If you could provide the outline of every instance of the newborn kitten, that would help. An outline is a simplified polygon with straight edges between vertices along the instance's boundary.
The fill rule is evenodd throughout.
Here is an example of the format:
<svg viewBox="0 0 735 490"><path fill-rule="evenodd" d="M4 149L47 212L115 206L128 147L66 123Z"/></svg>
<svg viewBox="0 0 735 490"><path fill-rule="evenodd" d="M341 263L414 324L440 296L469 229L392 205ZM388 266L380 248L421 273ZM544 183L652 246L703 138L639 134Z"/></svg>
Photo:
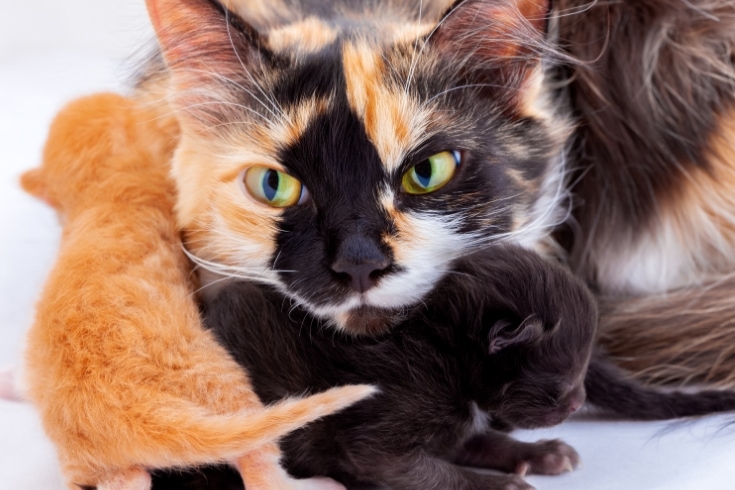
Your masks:
<svg viewBox="0 0 735 490"><path fill-rule="evenodd" d="M562 268L518 247L493 247L459 262L435 290L390 334L376 339L354 338L335 333L298 308L288 310L280 293L247 283L233 285L220 294L207 311L207 322L237 359L252 374L255 391L267 403L289 395L350 382L372 383L380 387L380 395L287 436L282 442L287 469L297 477L324 473L352 488L361 485L384 485L397 489L480 489L531 488L517 475L480 474L462 467L471 459L475 466L508 472L554 474L573 469L579 461L575 450L560 441L520 442L490 427L494 421L526 428L556 425L581 406L584 399L583 379L592 349L597 314L595 304L585 287Z"/></svg>
<svg viewBox="0 0 735 490"><path fill-rule="evenodd" d="M380 387L380 394L287 436L282 442L288 470L298 476L326 474L352 488L382 484L394 489L488 489L531 488L518 475L481 475L462 466L493 469L522 475L528 473L556 474L574 468L580 460L573 449L560 441L518 442L502 432L513 427L528 428L556 425L582 405L587 388L590 403L623 416L640 419L658 419L735 409L735 395L731 392L705 392L698 394L659 393L628 381L599 354L592 353L597 317L596 305L585 287L567 271L522 248L495 246L458 262L418 309L411 310L391 334L376 339L356 338L334 332L299 308L288 308L283 296L267 288L243 282L229 287L208 306L207 323L253 377L255 391L266 403L309 390L319 390L345 383L371 383ZM221 488L205 484L217 474L210 471L186 488ZM154 488L161 489L172 480L170 475L157 481ZM235 479L219 474L230 488L237 488Z"/></svg>
<svg viewBox="0 0 735 490"><path fill-rule="evenodd" d="M261 489L334 488L334 482L296 482L279 467L280 453L275 441L284 434L326 414L332 413L373 392L369 386L345 387L311 397L289 400L265 408L252 390L246 373L233 361L208 331L204 330L188 284L189 267L173 222L174 187L167 177L175 125L137 107L132 100L112 94L100 94L75 101L61 111L51 126L42 166L23 174L23 188L54 206L64 225L58 258L45 284L28 337L25 358L26 395L38 410L45 432L55 444L67 488L96 487L100 490L142 490L150 487L150 468L197 465L216 462L236 465L248 484Z"/></svg>

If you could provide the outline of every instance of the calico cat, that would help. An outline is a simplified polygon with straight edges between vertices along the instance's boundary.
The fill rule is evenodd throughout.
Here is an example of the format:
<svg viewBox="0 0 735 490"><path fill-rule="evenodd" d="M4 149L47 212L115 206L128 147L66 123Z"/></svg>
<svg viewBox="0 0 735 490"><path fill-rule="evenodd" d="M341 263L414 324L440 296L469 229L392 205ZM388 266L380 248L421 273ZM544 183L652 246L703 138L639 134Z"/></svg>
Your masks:
<svg viewBox="0 0 735 490"><path fill-rule="evenodd" d="M25 394L38 410L47 435L55 443L66 484L71 489L87 488L144 490L150 487L149 469L220 462L236 465L250 489L336 488L326 480L295 481L280 468L276 440L288 432L361 399L373 392L370 386L343 387L305 398L293 398L265 408L253 392L247 376L208 331L203 330L188 280L190 266L183 253L173 217L174 189L166 174L177 124L140 109L133 100L112 94L101 94L75 101L61 111L51 126L42 166L22 175L23 188L56 207L64 227L58 259L45 285L27 341L24 368Z"/></svg>
<svg viewBox="0 0 735 490"><path fill-rule="evenodd" d="M147 0L161 52L146 69L137 91L155 103L171 104L183 128L172 168L179 192L177 215L188 250L202 270L203 294L213 294L231 278L251 279L273 286L292 302L339 329L358 334L378 335L401 321L404 310L417 305L445 274L453 260L501 240L544 251L553 246L547 230L564 219L564 148L571 126L569 118L552 104L546 64L556 55L547 38L549 2L537 0L398 1L268 2L264 0L220 3L215 0Z"/></svg>
<svg viewBox="0 0 735 490"><path fill-rule="evenodd" d="M523 0L229 1L226 8L214 0L147 0L161 52L145 69L138 88L168 112L170 102L184 127L173 173L182 192L177 210L188 246L202 267L205 284L223 285L222 277L241 277L267 282L318 317L357 333L379 333L400 320L401 310L411 306L437 283L454 259L494 241L514 242L547 254L565 254L571 267L602 295L603 342L626 367L658 381L733 381L735 355L732 338L735 226L733 194L735 150L735 6L730 0L560 1Z"/></svg>
<svg viewBox="0 0 735 490"><path fill-rule="evenodd" d="M334 332L301 308L288 308L282 295L268 287L245 282L226 287L207 308L205 322L253 377L255 391L266 403L309 390L321 390L347 383L371 383L381 388L378 395L286 436L282 442L287 469L298 477L326 474L352 488L380 484L396 490L531 488L517 476L478 474L462 466L500 470L504 472L554 474L573 469L580 460L575 450L560 441L518 442L494 427L534 428L558 424L580 407L586 398L597 407L627 418L651 420L735 410L735 392L719 391L690 394L658 392L627 380L598 353L593 353L597 314L594 299L584 286L565 269L519 247L494 246L458 261L452 270L409 316L388 334L377 338L357 338ZM158 479L156 488L165 488L166 479Z"/></svg>

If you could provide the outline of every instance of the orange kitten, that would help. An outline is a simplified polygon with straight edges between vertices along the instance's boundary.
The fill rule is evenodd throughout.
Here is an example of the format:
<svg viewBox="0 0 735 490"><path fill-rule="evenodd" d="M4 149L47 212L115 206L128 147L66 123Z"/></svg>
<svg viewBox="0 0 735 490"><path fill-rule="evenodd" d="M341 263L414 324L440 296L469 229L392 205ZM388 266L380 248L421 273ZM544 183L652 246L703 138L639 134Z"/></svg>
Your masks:
<svg viewBox="0 0 735 490"><path fill-rule="evenodd" d="M178 132L176 124L144 112L129 99L108 93L80 99L62 110L52 125L41 168L28 171L22 178L23 188L57 208L64 227L58 258L38 303L36 320L29 333L25 361L25 393L39 411L45 431L55 444L68 488L145 489L150 487L149 469L226 462L237 465L249 489L325 488L335 485L331 480L293 480L280 468L277 439L302 425L347 406L373 392L373 387L361 385L338 388L305 398L287 400L267 408L258 401L244 372L202 327L187 279L190 270L174 226L174 188L168 177L168 163Z"/></svg>

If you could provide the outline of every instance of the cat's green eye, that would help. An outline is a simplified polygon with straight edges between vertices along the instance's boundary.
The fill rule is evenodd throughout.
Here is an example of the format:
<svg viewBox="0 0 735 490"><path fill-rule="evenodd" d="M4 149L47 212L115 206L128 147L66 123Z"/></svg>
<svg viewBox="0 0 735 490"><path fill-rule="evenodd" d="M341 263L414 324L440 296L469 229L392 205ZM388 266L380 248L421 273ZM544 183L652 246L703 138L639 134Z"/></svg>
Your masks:
<svg viewBox="0 0 735 490"><path fill-rule="evenodd" d="M305 201L308 195L306 188L295 178L283 172L264 166L253 166L246 169L243 178L243 182L246 190L253 198L262 203L272 207L283 208L299 204Z"/></svg>
<svg viewBox="0 0 735 490"><path fill-rule="evenodd" d="M453 177L461 161L461 153L458 151L443 151L432 156L411 168L403 175L402 182L402 186L405 191L410 194L425 194L433 192L445 186Z"/></svg>

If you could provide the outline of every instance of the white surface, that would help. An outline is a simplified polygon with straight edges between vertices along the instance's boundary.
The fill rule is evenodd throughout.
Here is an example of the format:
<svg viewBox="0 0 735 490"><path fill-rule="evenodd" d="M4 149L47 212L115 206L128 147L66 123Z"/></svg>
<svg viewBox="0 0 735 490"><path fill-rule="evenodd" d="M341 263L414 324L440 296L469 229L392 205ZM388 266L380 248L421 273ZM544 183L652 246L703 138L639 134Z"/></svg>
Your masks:
<svg viewBox="0 0 735 490"><path fill-rule="evenodd" d="M33 305L54 255L59 229L52 212L44 205L23 194L17 184L18 175L38 162L48 123L63 103L73 97L95 91L119 88L126 75L123 60L149 37L142 0L107 0L103 2L88 0L38 0L26 2L3 0L0 4L0 205L0 339L0 366L19 361L23 333L31 321ZM529 481L540 489L623 490L723 490L735 488L735 427L726 426L735 416L721 416L688 423L631 423L576 420L548 430L518 433L518 437L528 440L559 437L576 447L583 459L583 467L576 472L559 477L530 477ZM25 405L0 401L0 490L53 490L62 489L51 446L44 438L32 409Z"/></svg>

